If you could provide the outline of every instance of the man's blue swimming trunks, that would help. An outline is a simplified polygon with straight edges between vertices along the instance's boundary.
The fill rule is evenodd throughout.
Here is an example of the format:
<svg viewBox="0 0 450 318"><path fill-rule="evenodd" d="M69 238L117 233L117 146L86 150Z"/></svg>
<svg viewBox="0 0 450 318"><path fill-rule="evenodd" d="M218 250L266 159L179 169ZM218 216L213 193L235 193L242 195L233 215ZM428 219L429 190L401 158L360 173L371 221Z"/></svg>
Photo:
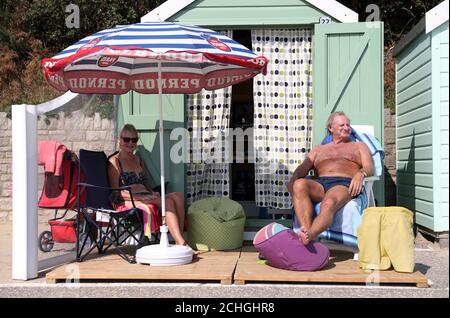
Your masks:
<svg viewBox="0 0 450 318"><path fill-rule="evenodd" d="M330 189L335 186L342 185L348 187L349 187L352 179L347 177L330 177L324 176L326 177L319 177L316 179L312 179L320 183L323 187L325 192L326 192Z"/></svg>

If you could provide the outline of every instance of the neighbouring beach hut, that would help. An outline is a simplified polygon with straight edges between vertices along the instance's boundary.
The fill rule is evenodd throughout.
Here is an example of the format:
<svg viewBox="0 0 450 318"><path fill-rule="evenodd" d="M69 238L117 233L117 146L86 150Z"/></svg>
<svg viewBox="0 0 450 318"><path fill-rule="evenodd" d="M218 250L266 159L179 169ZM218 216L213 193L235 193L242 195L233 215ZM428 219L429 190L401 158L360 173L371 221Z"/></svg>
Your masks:
<svg viewBox="0 0 450 318"><path fill-rule="evenodd" d="M223 159L230 148L236 148L241 140L246 149L241 153L234 150L231 164L220 160L212 162L167 162L165 175L168 180L168 191L184 191L188 203L206 196L227 196L242 203L248 214L260 215L275 210L287 210L291 203L286 185L293 171L305 157L309 149L320 142L324 136L326 119L332 111L341 110L347 113L353 124L373 126L375 135L382 143L384 138L383 107L383 22L370 22L358 23L358 14L336 1L294 0L250 0L246 1L230 0L175 1L169 0L141 18L141 22L167 21L206 27L226 34L269 60L267 76L258 75L255 79L227 89L193 95L164 95L165 134L168 141L165 151L169 159L181 138L175 132L177 128L187 128L197 144L191 146L191 158L195 156L196 149L201 151L200 157L213 154ZM140 132L142 141L147 151L145 157L154 179L159 181L159 168L158 119L156 109L157 97L131 92L120 97L118 126L125 122L133 123ZM221 143L226 136L235 134L240 129L249 133L231 146ZM374 183L375 195L379 205L384 204L384 179ZM262 162L271 162L266 167Z"/></svg>
<svg viewBox="0 0 450 318"><path fill-rule="evenodd" d="M398 204L407 207L415 212L415 221L418 226L428 232L435 234L448 232L449 228L449 104L448 99L449 93L449 1L446 0L426 13L425 17L397 44L394 50L394 54L396 61L396 111L397 127L396 131L397 163L397 198Z"/></svg>

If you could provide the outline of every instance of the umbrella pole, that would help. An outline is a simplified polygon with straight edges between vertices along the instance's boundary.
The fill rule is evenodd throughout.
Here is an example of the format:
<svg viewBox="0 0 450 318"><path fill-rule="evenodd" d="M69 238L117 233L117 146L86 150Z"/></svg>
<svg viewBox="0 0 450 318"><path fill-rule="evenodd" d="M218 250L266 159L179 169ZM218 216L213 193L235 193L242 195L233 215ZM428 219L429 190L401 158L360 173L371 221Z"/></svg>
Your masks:
<svg viewBox="0 0 450 318"><path fill-rule="evenodd" d="M164 131L163 118L162 81L161 61L158 61L158 86L159 108L159 130L160 152L160 159L161 181L161 198L162 220L162 224L160 228L161 237L160 240L160 245L165 246L169 246L168 237L168 228L166 224L166 216L165 193L165 183L164 150Z"/></svg>

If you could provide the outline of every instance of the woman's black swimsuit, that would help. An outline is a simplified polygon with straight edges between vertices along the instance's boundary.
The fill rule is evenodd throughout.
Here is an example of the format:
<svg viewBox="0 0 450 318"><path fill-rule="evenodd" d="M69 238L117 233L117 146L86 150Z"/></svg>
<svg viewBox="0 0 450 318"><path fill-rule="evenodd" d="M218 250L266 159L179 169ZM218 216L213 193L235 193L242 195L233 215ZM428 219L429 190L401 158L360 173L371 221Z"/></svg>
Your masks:
<svg viewBox="0 0 450 318"><path fill-rule="evenodd" d="M142 171L138 173L132 171L128 172L123 171L122 165L119 158L118 161L120 169L119 184L121 187L124 186L128 186L134 184L141 184L145 186L147 183L147 178L143 171Z"/></svg>

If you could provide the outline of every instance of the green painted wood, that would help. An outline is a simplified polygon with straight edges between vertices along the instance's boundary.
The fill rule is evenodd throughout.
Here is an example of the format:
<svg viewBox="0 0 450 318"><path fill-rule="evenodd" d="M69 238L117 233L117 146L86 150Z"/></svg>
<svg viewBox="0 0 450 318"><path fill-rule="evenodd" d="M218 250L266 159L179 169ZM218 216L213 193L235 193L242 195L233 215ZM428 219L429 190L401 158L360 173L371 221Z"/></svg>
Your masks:
<svg viewBox="0 0 450 318"><path fill-rule="evenodd" d="M399 187L405 185L409 186L412 185L420 186L425 187L433 187L433 176L430 174L422 174L416 173L413 169L412 171L413 166L409 165L408 165L406 170L404 171L399 170L397 173L397 183Z"/></svg>
<svg viewBox="0 0 450 318"><path fill-rule="evenodd" d="M254 0L239 1L235 0L224 1L210 0L204 0L202 1L196 1L181 10L167 20L174 22L211 27L225 26L233 28L240 26L246 26L253 25L257 26L264 25L307 25L319 22L319 18L325 16L326 14L306 2L298 0L290 0L272 1L266 0L262 1Z"/></svg>
<svg viewBox="0 0 450 318"><path fill-rule="evenodd" d="M432 83L431 76L427 76L427 77L421 79L417 79L417 82L413 85L407 89L399 93L398 92L397 98L399 102L405 101L410 99L426 91L431 89Z"/></svg>
<svg viewBox="0 0 450 318"><path fill-rule="evenodd" d="M440 64L440 68L441 70L448 69L449 67L449 63L448 58L444 59L441 56ZM449 45L444 46L447 48L448 46ZM443 49L445 49L444 47L443 45Z"/></svg>
<svg viewBox="0 0 450 318"><path fill-rule="evenodd" d="M415 134L419 134L428 132L432 131L432 121L431 117L426 119L415 123L409 123L408 125L400 126L402 127L397 127L397 138L401 138L405 136L411 136Z"/></svg>
<svg viewBox="0 0 450 318"><path fill-rule="evenodd" d="M433 229L434 227L434 217L427 215L424 213L416 212L415 217L415 223L420 225L424 227L429 229Z"/></svg>
<svg viewBox="0 0 450 318"><path fill-rule="evenodd" d="M410 123L413 123L425 120L429 118L432 111L432 107L431 103L423 106L410 111L398 117L397 126L401 127Z"/></svg>
<svg viewBox="0 0 450 318"><path fill-rule="evenodd" d="M417 79L423 79L430 76L431 64L431 59L429 59L426 63L421 66L417 68L412 72L410 72L406 78L400 78L400 76L399 75L398 81L399 85L397 88L398 93L401 93L408 88L412 86L416 83Z"/></svg>
<svg viewBox="0 0 450 318"><path fill-rule="evenodd" d="M447 216L443 216L442 218L442 222L439 222L436 226L436 232L448 232L449 228L448 223L449 225L449 217ZM441 205L444 210L445 208L445 211L449 211L449 203L442 203Z"/></svg>
<svg viewBox="0 0 450 318"><path fill-rule="evenodd" d="M426 174L432 174L433 172L432 160L422 160L420 161L415 161L414 164L414 169L415 173ZM406 171L408 168L408 163L411 168L412 166L408 160L398 160L397 163L397 170L400 171Z"/></svg>
<svg viewBox="0 0 450 318"><path fill-rule="evenodd" d="M313 145L319 144L325 135L325 124L330 113L337 110L345 112L353 124L362 125L370 125L374 127L375 135L383 145L384 139L383 56L383 23L372 23L316 24L314 28L314 66L313 81L314 85L313 130ZM384 205L384 178L379 182L375 182L374 190L378 205Z"/></svg>
<svg viewBox="0 0 450 318"><path fill-rule="evenodd" d="M409 196L401 196L402 200L401 198L402 205L404 204L410 209L413 211L418 211L422 214L430 216L433 216L433 202L431 201L426 200L422 200L416 197L416 198Z"/></svg>
<svg viewBox="0 0 450 318"><path fill-rule="evenodd" d="M131 123L137 128L140 134L140 149L150 173L152 181L158 186L160 183L160 155L159 132L159 102L158 95L148 95L131 92L121 96L121 109L119 110L121 119L121 124L126 123ZM168 184L166 192L184 192L184 163L174 164L170 157L170 150L176 142L170 140L170 134L173 129L179 127L184 127L184 95L178 94L172 94L168 95L163 95L164 140L165 168L165 179Z"/></svg>
<svg viewBox="0 0 450 318"><path fill-rule="evenodd" d="M448 146L449 142L448 141L448 130L441 130L441 145L449 147ZM441 159L446 160L444 159L448 160L448 152L442 151L441 152Z"/></svg>
<svg viewBox="0 0 450 318"><path fill-rule="evenodd" d="M397 70L397 79L400 83L403 80L420 67L426 65L426 64L431 62L431 48L429 45L424 51L420 52L417 56L412 59L406 64L401 69L400 66ZM431 64L429 70L431 73Z"/></svg>
<svg viewBox="0 0 450 318"><path fill-rule="evenodd" d="M449 128L449 123L448 118L444 117L446 116L441 116L439 120L440 122L440 126L441 130L448 130Z"/></svg>
<svg viewBox="0 0 450 318"><path fill-rule="evenodd" d="M442 166L441 168L443 172L448 171L446 168L445 162L448 162L449 160L449 153L447 152L441 152L441 158ZM441 132L441 142L446 145L447 145L448 148L449 142L449 131L448 130L442 131Z"/></svg>
<svg viewBox="0 0 450 318"><path fill-rule="evenodd" d="M399 196L399 198L398 205L406 207L412 211L415 211L417 215L418 214L427 215L425 216L432 217L433 215L433 206L432 202L423 201L419 199L407 196Z"/></svg>
<svg viewBox="0 0 450 318"><path fill-rule="evenodd" d="M402 150L409 149L413 143L416 147L421 147L429 145L429 141L432 135L432 131L426 133L418 135L410 136L399 139L398 138L397 146L397 150Z"/></svg>
<svg viewBox="0 0 450 318"><path fill-rule="evenodd" d="M398 189L398 191L400 196L403 196L408 197L408 196L417 198L421 199L425 201L433 202L434 192L432 188L423 187L419 186L407 185L405 185Z"/></svg>
<svg viewBox="0 0 450 318"><path fill-rule="evenodd" d="M429 160L433 159L433 147L430 145L424 147L420 147L420 148L416 146L415 145L413 149L409 149L399 150L397 152L397 160Z"/></svg>
<svg viewBox="0 0 450 318"><path fill-rule="evenodd" d="M397 101L397 109L396 116L399 117L404 114L409 112L417 108L424 106L428 104L431 105L432 99L432 94L431 90L427 90L405 101Z"/></svg>
<svg viewBox="0 0 450 318"><path fill-rule="evenodd" d="M440 191L439 195L442 199L442 204L448 204L448 195L449 187L447 186L442 186ZM446 173L442 173L443 179L444 177L447 181L449 178L449 174L448 172ZM447 163L448 165L448 162Z"/></svg>
<svg viewBox="0 0 450 318"><path fill-rule="evenodd" d="M423 33L416 40L406 47L403 51L398 54L396 58L397 62L397 72L401 71L403 67L404 67L412 60L416 59L416 57L426 50L429 50L431 43L431 36Z"/></svg>
<svg viewBox="0 0 450 318"><path fill-rule="evenodd" d="M433 223L434 208L433 167L433 152L432 85L432 75L431 36L423 32L396 57L396 102L397 140L396 144L397 154L397 200L399 205L404 205L416 212L416 223L430 228Z"/></svg>
<svg viewBox="0 0 450 318"><path fill-rule="evenodd" d="M440 183L443 188L448 188L449 186L449 180L448 175L442 174L441 173L439 177L440 179Z"/></svg>
<svg viewBox="0 0 450 318"><path fill-rule="evenodd" d="M442 101L441 104L441 116L443 117L448 117L450 112L449 106L449 102L447 101ZM444 118L446 119L448 118ZM448 78L447 79L448 81Z"/></svg>
<svg viewBox="0 0 450 318"><path fill-rule="evenodd" d="M403 127L408 125L412 123L416 123L424 121L433 117L431 117L432 105L428 104L413 110L400 116L398 116L397 127ZM430 145L431 143L431 138L429 141Z"/></svg>
<svg viewBox="0 0 450 318"><path fill-rule="evenodd" d="M447 158L441 160L442 164L442 167L441 172L444 174L448 175L449 173L450 168L449 167L449 159Z"/></svg>
<svg viewBox="0 0 450 318"><path fill-rule="evenodd" d="M330 112L337 110L341 110L347 113L352 123L360 125L373 125L376 137L383 141L383 99L382 76L383 72L382 53L382 36L383 26L379 23L370 24L360 23L347 23L341 24L316 25L314 41L314 112L313 116L315 124L313 133L314 137L314 144L319 144L325 134L325 124Z"/></svg>
<svg viewBox="0 0 450 318"><path fill-rule="evenodd" d="M442 106L448 106L448 77L449 67L448 63L449 57L449 33L448 28L449 24L448 21L436 29L432 31L431 37L432 57L432 76L433 92L432 96L433 104L433 155L435 158L433 165L434 176L433 185L436 193L434 202L435 206L434 231L448 231L449 227L448 221L449 213L448 209L449 195L448 186L449 188L448 173L443 172L443 160L448 159L449 155L449 144L443 142L442 131L448 131L448 114L442 114Z"/></svg>
<svg viewBox="0 0 450 318"><path fill-rule="evenodd" d="M445 145L441 143L439 148L440 152L439 150L440 155L440 159L448 159L449 149L449 144Z"/></svg>
<svg viewBox="0 0 450 318"><path fill-rule="evenodd" d="M204 8L232 7L253 7L257 6L264 7L276 7L291 6L289 7L296 6L301 6L306 7L311 6L307 2L300 0L281 0L277 1L269 0L248 0L244 1L222 0L205 0L201 1L197 1L190 5L191 7Z"/></svg>

